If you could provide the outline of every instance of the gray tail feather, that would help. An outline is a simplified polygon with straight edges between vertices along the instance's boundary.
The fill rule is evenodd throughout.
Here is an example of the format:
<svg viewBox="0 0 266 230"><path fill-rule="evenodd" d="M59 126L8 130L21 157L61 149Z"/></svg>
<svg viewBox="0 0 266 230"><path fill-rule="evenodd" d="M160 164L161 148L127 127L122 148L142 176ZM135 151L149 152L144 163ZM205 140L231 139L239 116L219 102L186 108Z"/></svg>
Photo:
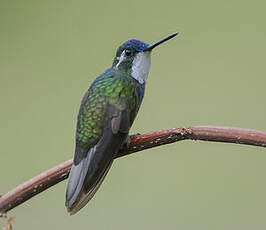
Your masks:
<svg viewBox="0 0 266 230"><path fill-rule="evenodd" d="M85 158L81 160L78 165L73 164L73 165L70 172L67 189L66 196L66 202L65 204L67 208L70 215L72 215L79 211L81 208L85 206L90 199L91 199L98 189L103 181L112 164L113 160L112 159L102 172L101 174L95 183L91 186L89 191L84 192L84 182L86 178L86 176L88 172L89 163L94 154L93 154L96 149L96 145L95 147L91 149Z"/></svg>
<svg viewBox="0 0 266 230"><path fill-rule="evenodd" d="M111 161L107 168L103 171L103 173L99 179L95 184L90 190L89 192L85 194L86 193L81 193L79 199L78 197L78 201L73 204L68 210L71 216L72 215L76 213L88 203L97 191L102 183L112 164L112 162Z"/></svg>

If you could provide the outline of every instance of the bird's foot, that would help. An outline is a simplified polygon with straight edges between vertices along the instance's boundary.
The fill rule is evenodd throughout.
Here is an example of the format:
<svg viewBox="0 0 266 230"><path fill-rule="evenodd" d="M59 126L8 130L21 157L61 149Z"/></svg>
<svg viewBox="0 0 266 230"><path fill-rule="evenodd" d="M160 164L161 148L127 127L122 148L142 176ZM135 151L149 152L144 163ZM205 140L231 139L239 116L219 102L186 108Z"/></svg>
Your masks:
<svg viewBox="0 0 266 230"><path fill-rule="evenodd" d="M129 148L131 141L131 139L142 134L138 133L137 134L129 135L127 137L122 147L123 148Z"/></svg>
<svg viewBox="0 0 266 230"><path fill-rule="evenodd" d="M130 139L136 137L136 136L140 136L142 134L139 133L135 133L137 134L130 135L128 136Z"/></svg>

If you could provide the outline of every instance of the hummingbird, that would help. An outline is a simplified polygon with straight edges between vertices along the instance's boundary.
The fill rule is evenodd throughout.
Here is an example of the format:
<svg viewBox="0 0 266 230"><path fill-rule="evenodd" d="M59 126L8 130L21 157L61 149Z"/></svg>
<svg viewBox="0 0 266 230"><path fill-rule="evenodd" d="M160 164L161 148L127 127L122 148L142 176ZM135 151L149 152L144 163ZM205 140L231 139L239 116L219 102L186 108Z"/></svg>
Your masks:
<svg viewBox="0 0 266 230"><path fill-rule="evenodd" d="M66 193L66 200L65 204L70 215L73 215L86 205L98 190L105 177L108 172L117 153L122 146L130 141L129 135L129 131L138 112L144 96L145 87L149 72L151 63L151 52L154 48L177 35L179 33L174 33L150 45L142 41L133 39L125 42L118 48L111 68L108 69L98 77L96 79L85 94L82 100L78 115L76 131L76 140L75 151L72 168L71 167Z"/></svg>

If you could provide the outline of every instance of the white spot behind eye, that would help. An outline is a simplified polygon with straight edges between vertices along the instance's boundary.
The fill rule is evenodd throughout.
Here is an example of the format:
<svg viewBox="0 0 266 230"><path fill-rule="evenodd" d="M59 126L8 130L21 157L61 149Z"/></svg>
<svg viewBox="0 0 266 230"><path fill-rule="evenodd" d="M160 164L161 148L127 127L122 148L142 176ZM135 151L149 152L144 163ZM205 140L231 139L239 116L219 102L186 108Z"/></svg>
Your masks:
<svg viewBox="0 0 266 230"><path fill-rule="evenodd" d="M117 68L118 68L121 62L126 58L125 51L125 49L121 54L121 56L116 58L119 60L116 66L114 67Z"/></svg>

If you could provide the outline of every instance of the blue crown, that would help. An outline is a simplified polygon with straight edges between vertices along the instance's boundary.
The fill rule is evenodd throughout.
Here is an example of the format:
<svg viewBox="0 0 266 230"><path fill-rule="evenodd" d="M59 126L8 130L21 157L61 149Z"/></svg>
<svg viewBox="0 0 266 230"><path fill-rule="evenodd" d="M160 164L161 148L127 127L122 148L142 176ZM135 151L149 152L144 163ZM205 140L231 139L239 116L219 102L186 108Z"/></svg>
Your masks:
<svg viewBox="0 0 266 230"><path fill-rule="evenodd" d="M131 40L129 40L124 43L123 46L128 47L130 47L134 49L139 52L141 52L145 50L145 49L150 45L142 41L133 39Z"/></svg>

